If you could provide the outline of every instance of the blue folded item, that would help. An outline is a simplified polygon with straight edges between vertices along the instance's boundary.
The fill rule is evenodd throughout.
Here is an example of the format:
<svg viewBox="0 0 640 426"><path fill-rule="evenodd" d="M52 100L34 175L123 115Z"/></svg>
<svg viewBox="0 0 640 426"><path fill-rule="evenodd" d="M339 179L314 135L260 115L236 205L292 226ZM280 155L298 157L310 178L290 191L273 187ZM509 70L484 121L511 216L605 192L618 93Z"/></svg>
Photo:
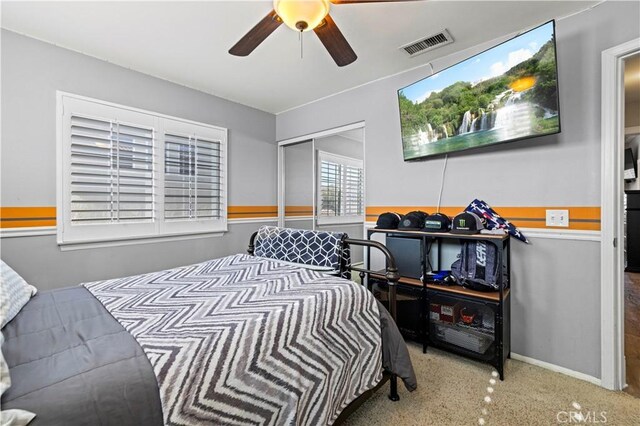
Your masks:
<svg viewBox="0 0 640 426"><path fill-rule="evenodd" d="M436 271L432 276L431 274L430 278L437 281L441 281L451 274L451 271L449 270L446 270L442 271Z"/></svg>

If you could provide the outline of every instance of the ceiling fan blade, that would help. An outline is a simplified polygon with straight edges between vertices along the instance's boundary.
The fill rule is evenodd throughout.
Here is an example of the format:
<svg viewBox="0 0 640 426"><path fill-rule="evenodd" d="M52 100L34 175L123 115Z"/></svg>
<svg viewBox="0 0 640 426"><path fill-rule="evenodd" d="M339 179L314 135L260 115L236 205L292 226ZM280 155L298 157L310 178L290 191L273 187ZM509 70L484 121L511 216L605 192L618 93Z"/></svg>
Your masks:
<svg viewBox="0 0 640 426"><path fill-rule="evenodd" d="M276 29L282 24L282 21L274 10L273 10L257 24L229 50L230 54L238 56L247 56L260 44Z"/></svg>
<svg viewBox="0 0 640 426"><path fill-rule="evenodd" d="M426 1L424 0L330 0L331 3L336 4L344 4L365 3L374 3L395 2L400 2L421 1Z"/></svg>
<svg viewBox="0 0 640 426"><path fill-rule="evenodd" d="M357 59L357 56L337 26L329 14L327 15L321 24L313 30L314 31L336 63L340 67L347 65L353 62Z"/></svg>

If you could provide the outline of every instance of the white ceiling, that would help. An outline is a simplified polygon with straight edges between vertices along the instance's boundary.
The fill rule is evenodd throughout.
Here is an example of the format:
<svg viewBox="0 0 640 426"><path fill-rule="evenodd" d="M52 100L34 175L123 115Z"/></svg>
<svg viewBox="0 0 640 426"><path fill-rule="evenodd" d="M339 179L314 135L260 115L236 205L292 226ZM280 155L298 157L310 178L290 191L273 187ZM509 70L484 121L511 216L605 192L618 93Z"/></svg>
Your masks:
<svg viewBox="0 0 640 426"><path fill-rule="evenodd" d="M397 3L333 5L330 13L359 57L355 63L339 69L313 33L304 34L304 58L300 59L298 34L282 25L249 56L244 58L228 55L227 50L272 9L272 1L158 2L2 2L1 24L4 28L40 39L126 67L273 113L277 113L383 77L425 64L434 59L589 7L597 1L465 1L432 1ZM456 42L412 59L397 47L444 29L449 30Z"/></svg>

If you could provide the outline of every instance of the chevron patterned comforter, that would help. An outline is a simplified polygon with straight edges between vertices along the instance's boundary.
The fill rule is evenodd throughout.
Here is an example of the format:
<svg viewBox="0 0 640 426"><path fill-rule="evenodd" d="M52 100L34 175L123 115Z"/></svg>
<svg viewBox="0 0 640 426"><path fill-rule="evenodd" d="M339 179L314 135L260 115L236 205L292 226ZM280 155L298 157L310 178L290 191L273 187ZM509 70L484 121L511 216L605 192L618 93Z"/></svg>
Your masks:
<svg viewBox="0 0 640 426"><path fill-rule="evenodd" d="M331 424L345 407L359 395L375 386L382 379L380 317L375 299L365 288L342 279L248 255L236 255L180 268L126 278L83 284L140 344L152 364L159 386L165 425L222 424L281 424L312 425Z"/></svg>

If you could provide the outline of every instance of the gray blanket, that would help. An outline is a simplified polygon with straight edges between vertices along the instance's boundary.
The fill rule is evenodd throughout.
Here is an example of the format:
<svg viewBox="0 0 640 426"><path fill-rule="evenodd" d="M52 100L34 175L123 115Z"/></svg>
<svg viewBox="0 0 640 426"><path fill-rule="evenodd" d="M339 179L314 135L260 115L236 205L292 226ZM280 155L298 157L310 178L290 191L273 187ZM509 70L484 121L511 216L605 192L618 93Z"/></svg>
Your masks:
<svg viewBox="0 0 640 426"><path fill-rule="evenodd" d="M37 413L31 425L36 426L105 425L163 425L157 382L148 359L135 340L84 287L75 287L38 293L3 330L5 340L2 349L10 369L12 386L2 397L2 409L21 408Z"/></svg>
<svg viewBox="0 0 640 426"><path fill-rule="evenodd" d="M393 320L390 314L382 304L378 300L378 307L380 314L383 366L386 370L392 372L402 379L405 386L408 391L413 391L417 389L417 380L406 344L396 324Z"/></svg>

